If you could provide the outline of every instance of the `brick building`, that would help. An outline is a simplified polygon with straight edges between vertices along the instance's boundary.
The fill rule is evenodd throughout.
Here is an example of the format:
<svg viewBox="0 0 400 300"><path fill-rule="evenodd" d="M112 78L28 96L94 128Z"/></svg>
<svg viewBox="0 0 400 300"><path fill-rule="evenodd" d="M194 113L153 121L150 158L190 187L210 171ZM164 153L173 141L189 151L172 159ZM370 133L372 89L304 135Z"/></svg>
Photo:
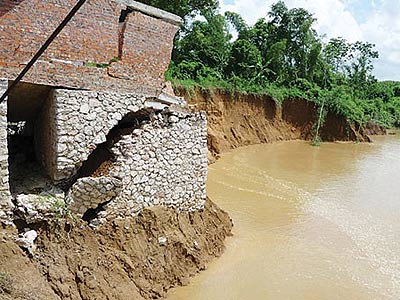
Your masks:
<svg viewBox="0 0 400 300"><path fill-rule="evenodd" d="M72 88L126 92L135 92L148 95L155 95L161 91L164 81L164 74L169 64L174 37L182 20L175 15L129 0L88 0L69 23L23 80L31 83ZM76 0L3 0L0 9L0 78L14 79L52 32L61 22L75 4Z"/></svg>
<svg viewBox="0 0 400 300"><path fill-rule="evenodd" d="M0 220L9 220L14 206L24 212L28 200L30 208L37 206L37 197L61 185L63 191L56 194L79 214L113 200L110 206L119 211L124 208L123 216L137 213L141 207L158 204L189 210L202 208L205 200L205 184L207 167L206 122L204 114L187 112L184 101L161 93L165 85L164 74L169 65L174 37L182 20L178 16L131 0L88 0L23 79L9 95L6 105L0 106L0 137L3 146L0 150L0 170L2 178L0 185ZM75 4L75 0L3 0L0 9L0 79L0 93L4 92L8 85L19 73Z"/></svg>

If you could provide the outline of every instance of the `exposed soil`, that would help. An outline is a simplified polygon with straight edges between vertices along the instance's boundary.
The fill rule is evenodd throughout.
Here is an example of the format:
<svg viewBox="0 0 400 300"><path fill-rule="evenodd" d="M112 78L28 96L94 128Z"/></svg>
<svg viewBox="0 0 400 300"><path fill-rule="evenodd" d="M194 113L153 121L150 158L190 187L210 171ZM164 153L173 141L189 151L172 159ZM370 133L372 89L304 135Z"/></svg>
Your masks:
<svg viewBox="0 0 400 300"><path fill-rule="evenodd" d="M315 103L302 99L291 99L284 101L282 106L278 105L273 98L266 96L261 96L237 94L232 95L218 90L216 91L196 91L192 96L183 91L176 92L185 97L193 109L206 111L208 116L208 143L211 160L219 154L241 146L287 140L294 140L299 139L310 140L314 137L315 126L318 116L318 108ZM351 124L344 117L331 113L327 113L325 124L321 129L320 136L325 141L369 141L364 131Z"/></svg>
<svg viewBox="0 0 400 300"><path fill-rule="evenodd" d="M386 128L377 124L376 124L372 122L368 122L366 128L366 134L371 135L385 135L388 133Z"/></svg>
<svg viewBox="0 0 400 300"><path fill-rule="evenodd" d="M122 220L116 220L92 230L84 221L52 224L43 223L36 226L39 236L36 242L37 248L32 258L15 244L16 230L6 229L0 230L0 299L39 299L93 300L98 299L155 299L163 297L171 287L187 284L191 276L206 268L208 262L221 255L224 249L224 240L231 232L232 222L228 215L208 199L204 211L191 213L180 212L159 207L144 210L138 217ZM266 96L260 97L252 95L232 95L222 92L198 92L186 98L194 110L205 110L208 115L208 143L211 162L218 154L241 146L278 141L299 139L308 140L313 138L319 108L314 103L301 99L286 100L281 107L271 98ZM325 141L369 141L368 134L385 134L384 129L370 123L365 130L349 123L342 117L329 112L319 135ZM99 176L105 175L112 164L111 160L103 160L89 173Z"/></svg>
<svg viewBox="0 0 400 300"><path fill-rule="evenodd" d="M48 300L59 299L54 293L44 276L40 272L36 266L14 241L15 236L16 234L14 230L0 230L0 299L5 300Z"/></svg>
<svg viewBox="0 0 400 300"><path fill-rule="evenodd" d="M232 222L228 215L207 199L206 208L200 212L187 213L159 207L144 210L138 217L122 220L115 220L96 229L91 229L82 221L72 224L41 224L38 229L37 249L31 259L13 242L16 232L9 229L0 230L0 274L7 274L7 288L2 291L0 275L0 299L141 299L156 299L164 296L171 287L188 284L189 277L206 268L208 263L214 258L221 255L224 249L224 239L231 233Z"/></svg>

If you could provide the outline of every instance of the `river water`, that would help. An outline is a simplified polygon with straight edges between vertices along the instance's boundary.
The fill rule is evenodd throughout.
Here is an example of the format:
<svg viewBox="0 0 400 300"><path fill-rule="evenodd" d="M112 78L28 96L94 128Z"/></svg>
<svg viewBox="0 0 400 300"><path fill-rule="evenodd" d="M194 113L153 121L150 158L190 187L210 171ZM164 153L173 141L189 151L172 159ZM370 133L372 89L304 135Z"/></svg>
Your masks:
<svg viewBox="0 0 400 300"><path fill-rule="evenodd" d="M252 146L239 149L225 155L215 164L209 167L208 194L220 207L229 212L234 221L234 236L228 239L224 255L209 265L208 269L193 279L190 285L169 292L168 300L332 300L400 300L400 137L396 136L374 137L374 144L328 143L316 148L301 141Z"/></svg>

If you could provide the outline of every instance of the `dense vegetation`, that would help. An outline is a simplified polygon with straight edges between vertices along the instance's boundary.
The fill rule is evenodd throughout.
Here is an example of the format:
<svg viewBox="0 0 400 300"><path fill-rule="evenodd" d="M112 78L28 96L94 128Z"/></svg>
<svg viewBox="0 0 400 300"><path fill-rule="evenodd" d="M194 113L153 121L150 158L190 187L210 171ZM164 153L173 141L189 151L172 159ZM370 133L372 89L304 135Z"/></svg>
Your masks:
<svg viewBox="0 0 400 300"><path fill-rule="evenodd" d="M300 8L289 9L282 0L272 6L266 17L258 20L253 26L249 26L240 15L228 11L224 15L218 14L218 2L214 0L201 1L195 0L182 0L170 1L148 0L144 2L175 12L185 18L185 22L176 38L172 62L166 77L177 84L187 87L218 88L233 91L261 94L268 94L280 101L290 97L301 97L320 103L325 109L329 109L346 116L349 120L364 124L370 120L387 127L400 126L400 83L392 82L378 82L372 74L374 61L379 55L373 44L362 41L351 43L342 38L334 38L327 42L312 28L316 20L307 10ZM194 20L194 15L202 15Z"/></svg>

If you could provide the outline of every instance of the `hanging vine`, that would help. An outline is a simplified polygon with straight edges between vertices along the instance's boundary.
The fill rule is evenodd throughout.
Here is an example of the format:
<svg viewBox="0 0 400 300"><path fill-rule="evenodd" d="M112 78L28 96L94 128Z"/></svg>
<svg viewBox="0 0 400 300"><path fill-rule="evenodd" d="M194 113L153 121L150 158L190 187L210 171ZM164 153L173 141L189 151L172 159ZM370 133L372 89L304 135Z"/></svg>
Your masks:
<svg viewBox="0 0 400 300"><path fill-rule="evenodd" d="M312 145L315 146L320 146L321 142L320 132L322 127L326 121L327 111L325 108L325 100L324 100L318 110L318 120L316 124L315 133L312 141Z"/></svg>

